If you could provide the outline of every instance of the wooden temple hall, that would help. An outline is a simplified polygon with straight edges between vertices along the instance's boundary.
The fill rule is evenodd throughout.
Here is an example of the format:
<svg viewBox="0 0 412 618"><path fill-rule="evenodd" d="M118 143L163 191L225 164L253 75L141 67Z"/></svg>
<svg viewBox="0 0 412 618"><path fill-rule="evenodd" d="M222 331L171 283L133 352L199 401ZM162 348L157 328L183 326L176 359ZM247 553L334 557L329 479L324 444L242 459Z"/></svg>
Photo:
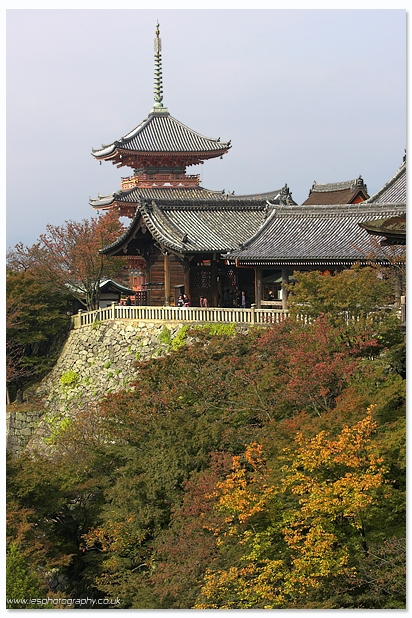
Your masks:
<svg viewBox="0 0 412 618"><path fill-rule="evenodd" d="M150 305L175 305L181 292L188 294L192 305L199 306L201 297L206 298L210 306L238 306L240 292L245 292L248 306L254 302L258 307L269 303L286 307L287 299L285 284L289 282L295 270L320 270L339 271L357 262L366 262L371 250L371 235L360 224L404 215L406 207L406 159L395 174L375 196L369 197L363 178L326 185L314 184L305 203L299 206L294 201L287 185L267 193L252 195L241 195L209 190L200 186L199 176L186 174L186 168L228 153L232 143L203 136L184 125L170 115L163 103L160 32L157 23L155 43L155 72L154 103L147 118L126 135L113 143L91 151L96 160L110 161L118 167L130 167L133 174L122 179L121 190L109 195L90 200L91 207L100 211L115 209L119 215L129 217L130 225L118 240L100 251L109 256L127 256L129 260L130 287L139 291L140 302ZM385 249L382 245L378 259L386 262Z"/></svg>

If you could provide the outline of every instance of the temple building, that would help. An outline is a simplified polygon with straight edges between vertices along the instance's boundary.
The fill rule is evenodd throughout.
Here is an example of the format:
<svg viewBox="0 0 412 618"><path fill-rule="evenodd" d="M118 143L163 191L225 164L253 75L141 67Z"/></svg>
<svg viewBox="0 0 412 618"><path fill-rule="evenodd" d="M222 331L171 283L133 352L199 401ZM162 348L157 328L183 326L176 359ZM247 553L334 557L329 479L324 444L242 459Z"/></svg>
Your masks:
<svg viewBox="0 0 412 618"><path fill-rule="evenodd" d="M194 304L198 304L200 296L206 297L211 306L222 305L225 292L233 302L242 287L252 299L254 292L253 272L239 271L221 259L221 255L239 246L259 230L276 204L295 204L287 186L264 194L239 196L223 191L211 191L200 186L199 176L186 174L186 168L216 157L221 157L229 151L231 143L203 136L184 125L170 115L163 102L160 31L157 23L155 43L155 73L154 104L147 118L126 135L113 143L91 151L98 161L110 161L118 167L131 167L134 173L122 179L121 191L89 200L95 210L116 209L119 215L132 218L130 226L117 242L101 250L103 254L129 256L132 271L143 276L142 288L146 291L145 303L153 305L174 304L179 294L185 292Z"/></svg>
<svg viewBox="0 0 412 618"><path fill-rule="evenodd" d="M131 287L140 289L139 302L149 305L175 305L180 294L188 294L192 305L199 305L200 297L207 298L209 306L232 306L237 304L240 292L245 292L248 304L287 306L286 284L292 279L294 270L325 270L337 272L356 263L367 264L371 257L373 238L364 224L401 217L406 214L406 160L392 178L371 198L362 179L326 185L314 184L307 200L298 207L287 185L268 193L244 195L209 190L200 186L199 176L186 174L187 167L227 154L232 142L203 136L187 127L171 116L163 104L160 33L157 25L155 43L155 73L154 104L147 118L126 135L113 143L91 151L95 159L132 168L133 174L122 179L121 191L91 199L90 204L96 210L116 209L119 215L130 217L130 225L116 242L102 249L101 253L111 256L127 256L130 264ZM374 259L386 264L385 247L380 245Z"/></svg>
<svg viewBox="0 0 412 618"><path fill-rule="evenodd" d="M315 182L310 190L308 198L304 201L302 205L313 205L352 204L359 203L368 199L367 187L364 182L361 176L357 179L348 181L325 184L319 184Z"/></svg>
<svg viewBox="0 0 412 618"><path fill-rule="evenodd" d="M324 270L331 272L338 272L357 263L366 264L372 259L383 264L389 263L389 257L382 242L378 248L369 234L371 226L375 232L380 222L397 221L397 235L402 235L405 230L406 204L406 159L392 178L373 196L365 201L354 204L336 204L304 205L291 207L286 205L276 206L258 232L239 248L223 256L227 263L234 265L238 268L255 269L255 303L259 306L266 299L265 291L269 290L282 302L282 306L286 309L287 301L286 284L290 281L293 271ZM388 229L381 229L381 236L390 233ZM271 284L276 285L275 289L270 288Z"/></svg>

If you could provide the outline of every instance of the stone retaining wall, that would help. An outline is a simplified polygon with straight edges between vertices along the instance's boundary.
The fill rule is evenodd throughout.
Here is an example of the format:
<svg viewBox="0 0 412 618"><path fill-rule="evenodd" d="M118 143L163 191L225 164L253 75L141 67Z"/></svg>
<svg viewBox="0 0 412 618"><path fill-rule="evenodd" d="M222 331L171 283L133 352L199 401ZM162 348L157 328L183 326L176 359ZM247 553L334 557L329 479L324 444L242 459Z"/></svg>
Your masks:
<svg viewBox="0 0 412 618"><path fill-rule="evenodd" d="M23 422L23 414L13 410L13 405L9 407L8 435L7 442L8 448L16 454L30 441L31 447L44 450L46 442L60 426L63 419L75 415L78 410L94 405L107 393L133 388L133 381L136 375L135 361L159 357L167 353L176 337L183 327L187 329L189 325L175 322L166 323L162 321L145 322L128 320L114 320L105 322L99 322L71 331L54 368L35 390L25 396L25 400L40 400L44 408L43 412L32 411L30 417L27 412L27 420Z"/></svg>
<svg viewBox="0 0 412 618"><path fill-rule="evenodd" d="M21 453L30 438L34 433L36 426L37 426L44 411L27 409L27 405L21 406L9 406L6 415L6 446L7 452L17 455Z"/></svg>

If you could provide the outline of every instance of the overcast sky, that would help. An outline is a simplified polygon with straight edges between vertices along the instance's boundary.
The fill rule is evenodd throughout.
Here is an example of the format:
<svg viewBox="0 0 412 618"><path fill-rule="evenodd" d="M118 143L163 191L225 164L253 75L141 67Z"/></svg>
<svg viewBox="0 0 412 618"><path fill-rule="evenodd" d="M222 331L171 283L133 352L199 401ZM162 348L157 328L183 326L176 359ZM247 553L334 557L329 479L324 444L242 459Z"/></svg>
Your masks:
<svg viewBox="0 0 412 618"><path fill-rule="evenodd" d="M107 162L100 164L91 157L91 149L111 142L126 134L146 118L153 104L154 37L157 18L159 22L162 42L164 104L175 118L203 135L232 142L232 149L221 159L209 161L197 168L188 168L188 173L200 173L203 187L242 194L259 193L279 189L287 183L297 204L304 202L314 181L324 183L350 180L362 175L371 195L393 175L401 163L406 145L406 10L285 10L119 9L7 10L7 248L19 242L32 246L48 224L61 225L68 220L80 221L96 215L88 204L89 198L118 191L121 177L130 175L130 168L118 168Z"/></svg>

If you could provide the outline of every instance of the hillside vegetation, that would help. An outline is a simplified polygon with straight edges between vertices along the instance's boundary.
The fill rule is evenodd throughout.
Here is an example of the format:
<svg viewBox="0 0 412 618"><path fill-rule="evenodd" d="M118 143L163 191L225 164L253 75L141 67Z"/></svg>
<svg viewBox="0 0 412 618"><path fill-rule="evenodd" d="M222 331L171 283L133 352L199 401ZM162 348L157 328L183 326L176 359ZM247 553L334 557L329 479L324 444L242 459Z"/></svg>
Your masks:
<svg viewBox="0 0 412 618"><path fill-rule="evenodd" d="M195 338L190 345L171 346L168 356L139 363L135 389L109 395L95 407L81 410L76 419L64 424L54 438L53 455L46 457L31 451L8 463L8 571L8 598L54 597L59 608L70 604L63 601L82 597L117 600L115 607L145 609L398 609L405 608L405 346L397 315L376 310L377 300L383 301L388 288L368 268L348 275L333 277L335 291L342 285L357 292L365 284L369 291L349 306L330 304L330 294L320 295L330 282L310 274L295 285L295 303L311 309L310 325L293 318L269 328L252 330L247 334L209 327L187 333Z"/></svg>

